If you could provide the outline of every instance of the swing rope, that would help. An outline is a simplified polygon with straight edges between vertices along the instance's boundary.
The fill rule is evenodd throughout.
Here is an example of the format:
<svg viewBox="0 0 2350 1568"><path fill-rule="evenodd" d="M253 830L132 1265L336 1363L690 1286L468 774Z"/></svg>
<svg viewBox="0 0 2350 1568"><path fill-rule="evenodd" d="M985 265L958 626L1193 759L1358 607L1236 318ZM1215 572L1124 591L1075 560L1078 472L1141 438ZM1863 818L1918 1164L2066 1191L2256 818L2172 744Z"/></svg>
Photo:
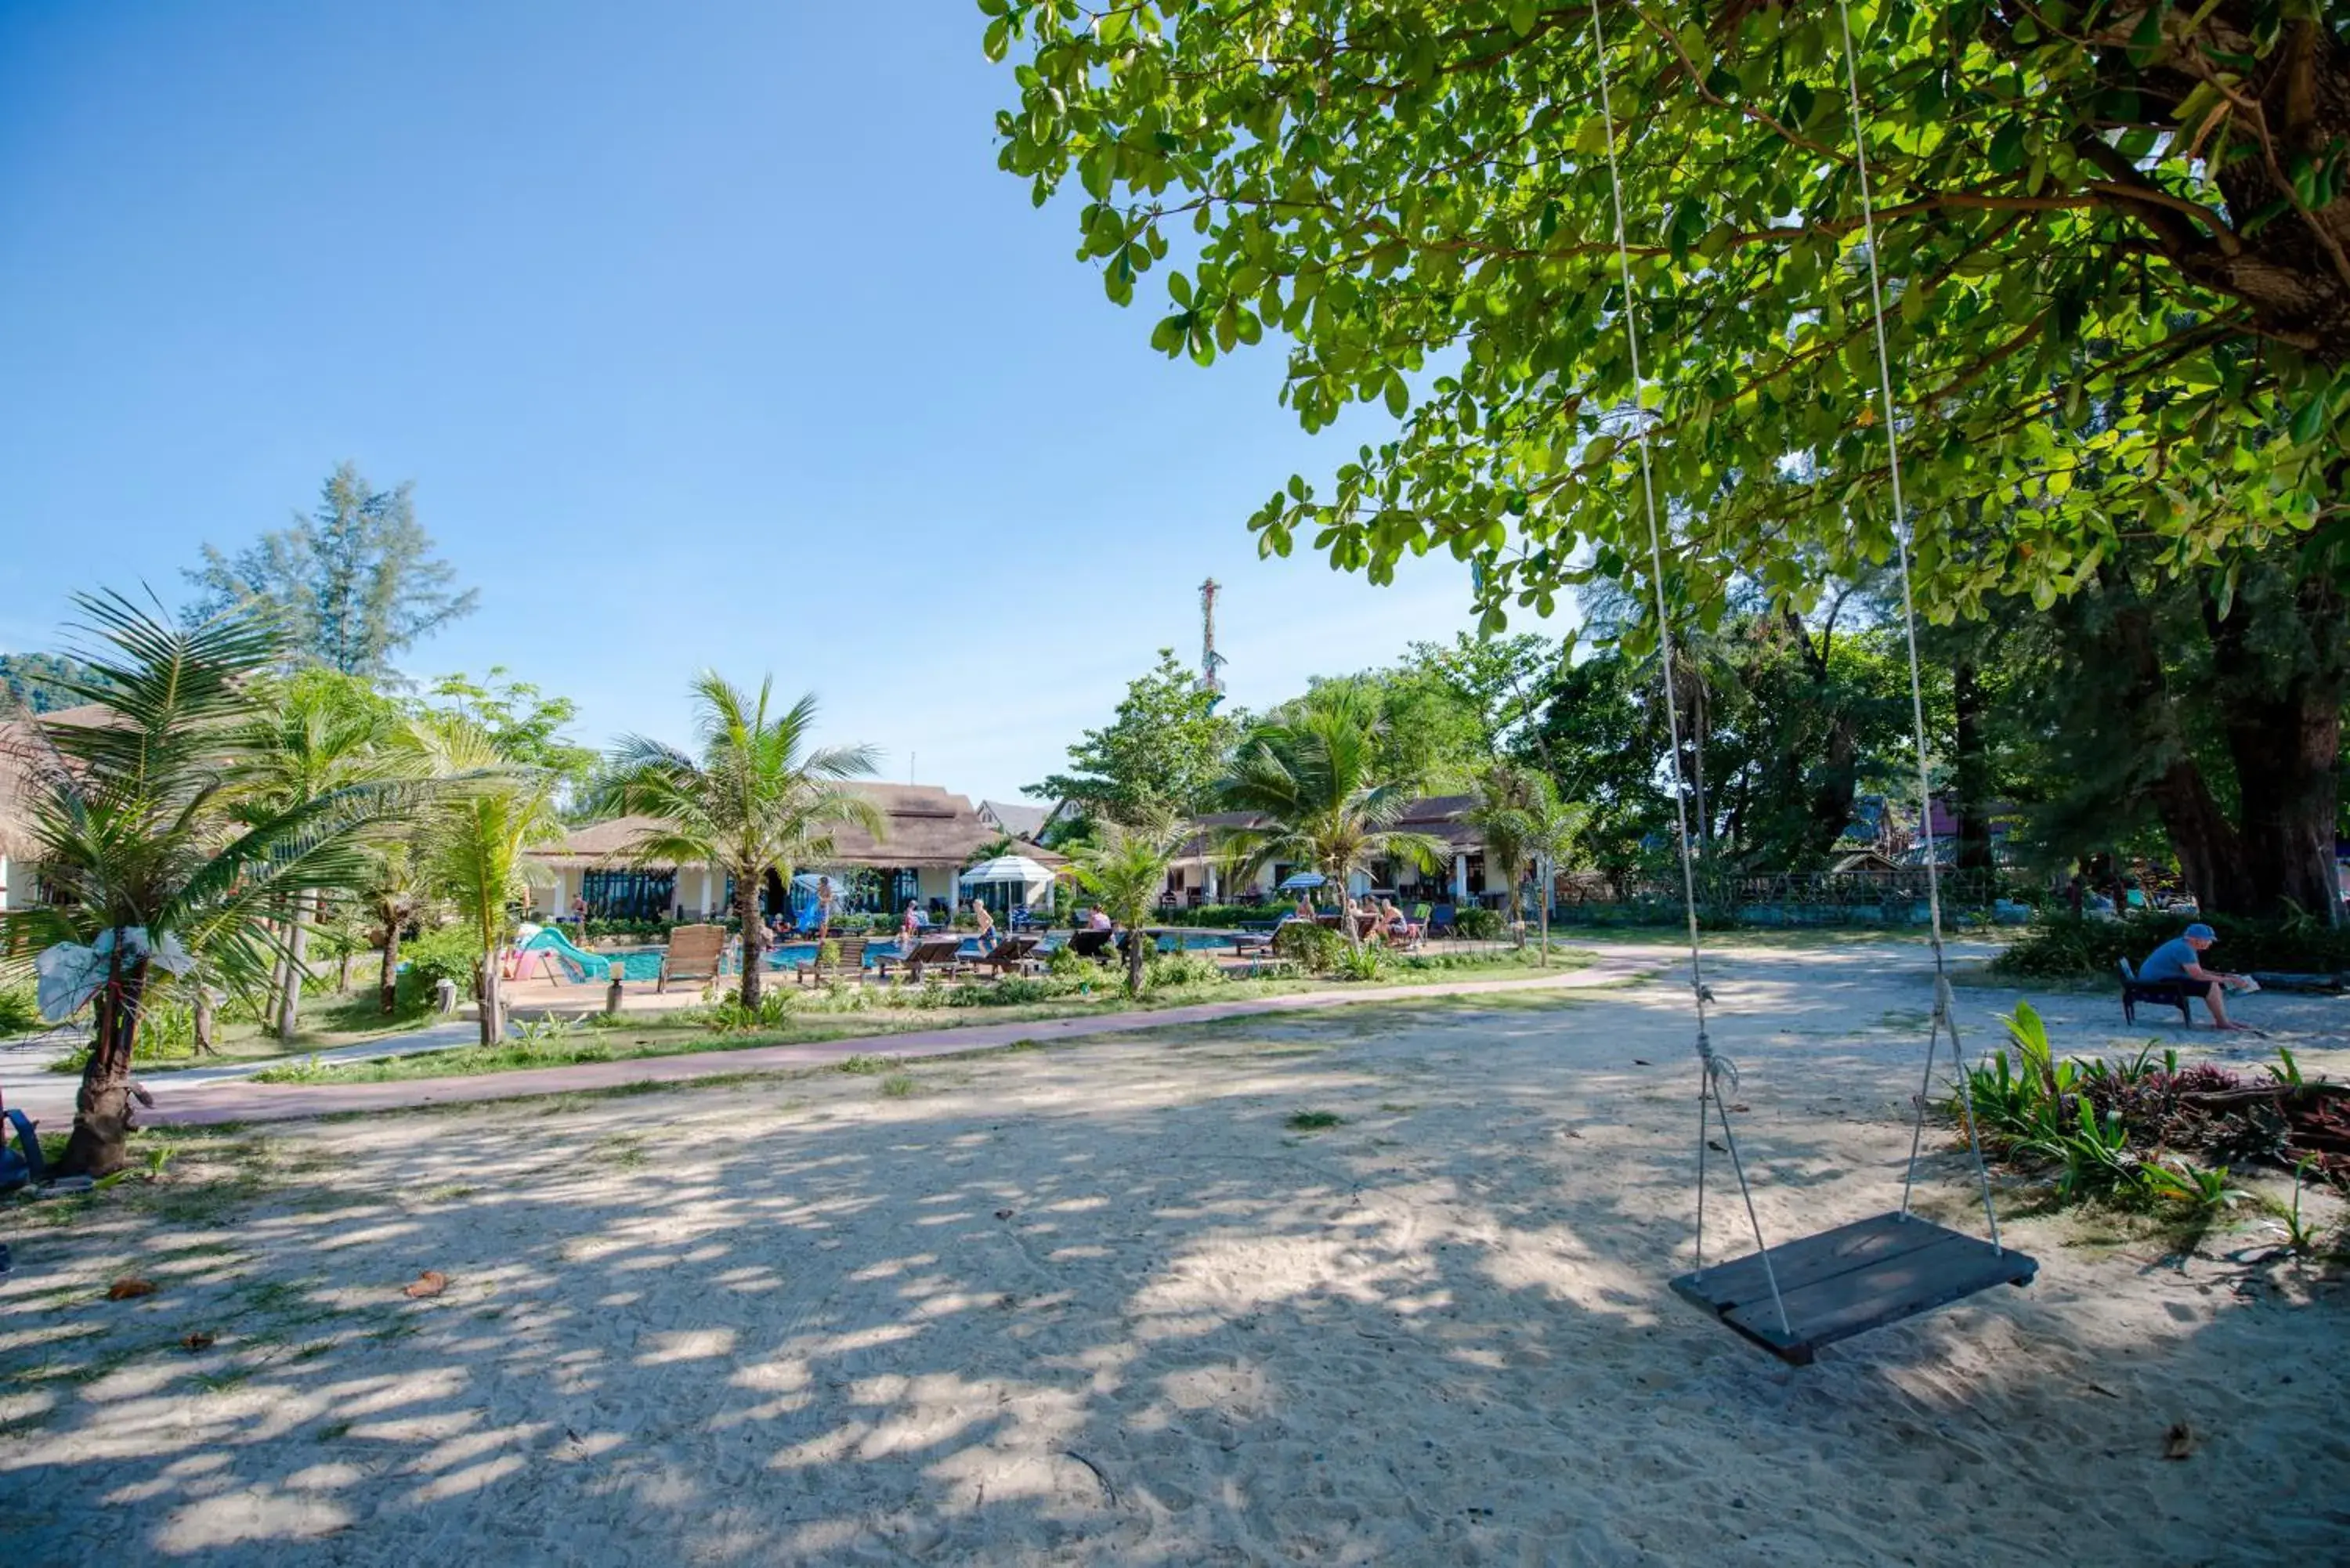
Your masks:
<svg viewBox="0 0 2350 1568"><path fill-rule="evenodd" d="M1911 569L1913 532L1904 496L1877 243L1874 227L1873 195L1847 0L1837 0L1861 207L1894 525L1900 576L1928 887L1935 993L1923 1079L1916 1103L1911 1149L1904 1178L1900 1217L1909 1215L1936 1056L1941 1037L1947 1033L1960 1090L1960 1100L1992 1249L2002 1251L1996 1212L1981 1148L1947 968L1919 656Z"/></svg>
<svg viewBox="0 0 2350 1568"><path fill-rule="evenodd" d="M1731 1125L1722 1086L1737 1087L1736 1064L1714 1051L1710 1038L1707 1006L1712 996L1704 981L1686 784L1681 763L1681 739L1674 669L1675 649L1664 588L1661 540L1648 444L1649 422L1639 397L1645 389L1617 155L1607 43L1598 0L1591 0L1591 15L1607 144L1615 237L1623 296L1621 312L1634 389L1634 431L1646 515L1673 780L1679 855L1683 881L1696 1049L1700 1067L1699 1161L1696 1231L1696 1268L1703 1272L1709 1106L1718 1117L1783 1333L1794 1334Z"/></svg>

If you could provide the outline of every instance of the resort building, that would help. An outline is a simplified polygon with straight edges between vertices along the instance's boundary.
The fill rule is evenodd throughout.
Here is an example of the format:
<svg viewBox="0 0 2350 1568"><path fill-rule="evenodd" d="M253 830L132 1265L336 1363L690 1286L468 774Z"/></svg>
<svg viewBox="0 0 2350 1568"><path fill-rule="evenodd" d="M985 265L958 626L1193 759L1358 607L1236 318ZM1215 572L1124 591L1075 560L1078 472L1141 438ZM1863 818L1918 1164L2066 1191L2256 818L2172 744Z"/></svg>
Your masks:
<svg viewBox="0 0 2350 1568"><path fill-rule="evenodd" d="M854 824L835 824L828 829L834 850L820 862L795 868L791 889L772 874L762 892L762 909L771 914L809 902L818 875L831 878L840 910L895 914L908 904L950 909L966 896L958 885L959 875L1004 834L975 812L968 798L937 786L857 782L843 786L867 797L882 815L887 831L878 839ZM726 918L734 909L733 881L722 867L639 862L629 853L650 822L644 817L623 817L583 826L557 844L530 852L549 879L534 891L545 916L568 916L577 904L595 919L671 920ZM1024 842L1016 851L1052 869L1066 863L1063 857Z"/></svg>
<svg viewBox="0 0 2350 1568"><path fill-rule="evenodd" d="M46 751L33 722L21 718L0 722L0 911L30 908L46 901L38 872L37 846L26 815L27 800L37 786L36 761ZM110 711L99 704L84 704L38 713L38 725L94 727L105 723Z"/></svg>
<svg viewBox="0 0 2350 1568"><path fill-rule="evenodd" d="M1409 864L1378 864L1351 878L1347 892L1354 897L1375 890L1404 900L1467 905L1503 894L1499 884L1488 888L1482 842L1476 829L1463 819L1477 803L1474 794L1447 794L1413 801L1393 828L1434 838L1443 846L1437 869L1429 872ZM1236 884L1231 876L1222 846L1223 835L1253 820L1246 813L1214 813L1193 820L1194 834L1170 867L1164 903L1175 906L1260 901L1273 898L1281 882L1303 867L1280 861L1260 867L1254 876Z"/></svg>

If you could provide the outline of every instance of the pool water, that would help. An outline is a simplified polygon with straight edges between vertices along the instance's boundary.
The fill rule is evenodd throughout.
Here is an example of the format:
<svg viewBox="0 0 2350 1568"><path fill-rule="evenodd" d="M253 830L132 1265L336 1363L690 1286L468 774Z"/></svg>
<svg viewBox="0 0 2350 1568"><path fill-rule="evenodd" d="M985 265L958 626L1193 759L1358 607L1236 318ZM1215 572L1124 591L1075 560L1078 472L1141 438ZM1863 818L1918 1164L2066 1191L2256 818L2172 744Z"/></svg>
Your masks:
<svg viewBox="0 0 2350 1568"><path fill-rule="evenodd" d="M598 962L619 962L624 979L629 981L651 981L659 977L665 950L650 948L594 954ZM1232 932L1193 929L1159 934L1155 941L1159 953L1220 950L1232 944ZM816 961L818 944L811 940L793 940L767 950L764 958L768 970L784 971ZM869 969L881 961L895 961L904 950L897 941L874 941L865 949L865 963ZM975 938L967 938L962 941L958 956L966 961L980 958L983 950ZM1045 938L1038 956L1048 954L1067 941L1066 932ZM567 962L561 966L567 979L581 980ZM600 967L588 978L600 983L608 977Z"/></svg>

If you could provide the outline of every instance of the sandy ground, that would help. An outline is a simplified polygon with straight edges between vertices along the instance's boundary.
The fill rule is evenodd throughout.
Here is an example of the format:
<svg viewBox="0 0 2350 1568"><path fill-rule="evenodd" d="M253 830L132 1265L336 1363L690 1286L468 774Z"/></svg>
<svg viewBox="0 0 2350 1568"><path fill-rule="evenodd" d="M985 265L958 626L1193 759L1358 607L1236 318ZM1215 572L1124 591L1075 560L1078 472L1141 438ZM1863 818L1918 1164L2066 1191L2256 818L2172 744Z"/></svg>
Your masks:
<svg viewBox="0 0 2350 1568"><path fill-rule="evenodd" d="M2350 1559L2350 1314L2340 1272L2263 1257L2267 1226L2247 1216L2182 1251L2176 1236L2115 1216L2014 1216L2008 1237L2043 1260L2042 1276L1783 1368L1671 1297L1664 1281L1689 1264L1694 1105L1683 994L1666 983L1578 998L1380 1006L915 1065L910 1085L840 1072L649 1095L286 1127L188 1141L159 1183L120 1187L73 1214L53 1203L0 1210L17 1262L0 1288L0 1533L16 1563L2317 1563ZM1765 1228L1780 1238L1892 1206L1929 992L1913 947L1743 951L1721 965L1719 1044L1744 1066L1742 1126ZM2350 1075L2350 1003L2265 996L2246 1006L2315 1069ZM2109 995L2044 998L2072 1049L2153 1035L2210 1050L2213 1035L2120 1027ZM1966 1167L1939 1148L1920 1207L1970 1223ZM1960 1005L1978 1041L2012 993L1967 988ZM100 1300L108 1281L133 1272L161 1287L138 1301ZM401 1294L424 1269L448 1277L436 1298ZM1307 1110L1345 1118L1317 1133L1287 1125ZM2166 1434L2184 1423L2189 1456L2165 1459Z"/></svg>

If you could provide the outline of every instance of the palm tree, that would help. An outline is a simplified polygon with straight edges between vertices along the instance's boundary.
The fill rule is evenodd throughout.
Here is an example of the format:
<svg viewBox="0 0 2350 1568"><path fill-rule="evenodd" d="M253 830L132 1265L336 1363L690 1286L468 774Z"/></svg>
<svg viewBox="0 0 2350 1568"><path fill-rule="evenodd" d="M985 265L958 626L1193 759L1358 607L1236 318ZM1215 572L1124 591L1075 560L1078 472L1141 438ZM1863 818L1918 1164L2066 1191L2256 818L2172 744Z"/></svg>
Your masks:
<svg viewBox="0 0 2350 1568"><path fill-rule="evenodd" d="M1583 803L1561 801L1549 776L1533 772L1522 813L1524 850L1541 870L1541 887L1537 903L1540 919L1540 962L1546 967L1548 955L1548 914L1556 867L1571 860L1591 814Z"/></svg>
<svg viewBox="0 0 2350 1568"><path fill-rule="evenodd" d="M796 867L832 855L831 826L852 823L879 840L887 825L872 803L843 784L873 773L877 753L868 746L810 748L818 705L812 692L779 714L771 714L772 678L764 680L754 696L707 670L692 683L702 742L699 759L643 736L624 737L612 756L601 802L609 808L654 819L623 852L638 864L713 865L732 875L742 940L741 1003L748 1011L758 1007L765 941L759 909L760 891L769 872L786 883Z"/></svg>
<svg viewBox="0 0 2350 1568"><path fill-rule="evenodd" d="M76 653L88 668L68 683L76 695L109 710L100 724L33 726L26 814L45 877L59 896L47 906L0 913L0 956L14 969L55 948L63 961L92 961L94 1033L62 1168L101 1176L123 1166L131 1116L130 1073L142 1017L157 974L195 963L232 986L257 992L286 951L275 917L315 893L354 887L365 872L365 839L416 808L415 786L380 780L345 784L277 808L243 797L265 767L249 745L264 710L254 693L284 654L278 631L266 618L244 607L185 622L114 594L76 597L88 646Z"/></svg>
<svg viewBox="0 0 2350 1568"><path fill-rule="evenodd" d="M1142 928L1165 887L1170 866L1189 836L1189 829L1170 815L1151 814L1131 823L1098 818L1092 840L1073 847L1072 873L1080 885L1127 933L1127 991L1129 997L1140 996L1149 950Z"/></svg>
<svg viewBox="0 0 2350 1568"><path fill-rule="evenodd" d="M1395 828L1414 797L1414 783L1380 778L1382 726L1368 701L1355 689L1341 687L1281 722L1262 725L1243 743L1232 774L1216 792L1222 808L1252 814L1249 824L1222 831L1222 846L1237 877L1245 878L1274 861L1308 866L1343 889L1353 874L1380 860L1401 860L1432 871L1444 846L1433 836ZM1351 944L1361 943L1352 921L1340 922Z"/></svg>
<svg viewBox="0 0 2350 1568"><path fill-rule="evenodd" d="M281 813L354 784L400 776L411 753L394 743L400 732L395 710L364 683L350 677L320 670L302 671L273 686L262 698L269 707L255 720L241 744L251 756L248 812ZM323 895L314 893L286 908L285 953L274 988L276 1034L281 1044L291 1046L298 1028L300 1002L307 972L307 939L323 919Z"/></svg>
<svg viewBox="0 0 2350 1568"><path fill-rule="evenodd" d="M401 930L424 911L430 896L413 841L399 840L379 846L359 895L359 905L370 926L381 932L381 962L379 980L379 1002L380 1013L388 1018L397 1011L397 978Z"/></svg>
<svg viewBox="0 0 2350 1568"><path fill-rule="evenodd" d="M532 870L527 850L560 839L567 830L556 806L560 782L546 771L518 766L501 752L490 732L474 721L456 715L437 715L418 724L415 733L447 795L425 819L419 838L423 882L452 903L481 940L478 984L481 1042L487 1046L502 1040L505 1030L497 957L511 929L513 906L527 900Z"/></svg>
<svg viewBox="0 0 2350 1568"><path fill-rule="evenodd" d="M1462 820L1478 832L1484 848L1489 877L1498 872L1507 890L1509 919L1518 945L1523 948L1524 932L1520 889L1523 873L1533 853L1529 844L1531 824L1527 808L1535 783L1541 776L1511 763L1498 761L1486 767L1477 779L1476 804L1463 814Z"/></svg>

